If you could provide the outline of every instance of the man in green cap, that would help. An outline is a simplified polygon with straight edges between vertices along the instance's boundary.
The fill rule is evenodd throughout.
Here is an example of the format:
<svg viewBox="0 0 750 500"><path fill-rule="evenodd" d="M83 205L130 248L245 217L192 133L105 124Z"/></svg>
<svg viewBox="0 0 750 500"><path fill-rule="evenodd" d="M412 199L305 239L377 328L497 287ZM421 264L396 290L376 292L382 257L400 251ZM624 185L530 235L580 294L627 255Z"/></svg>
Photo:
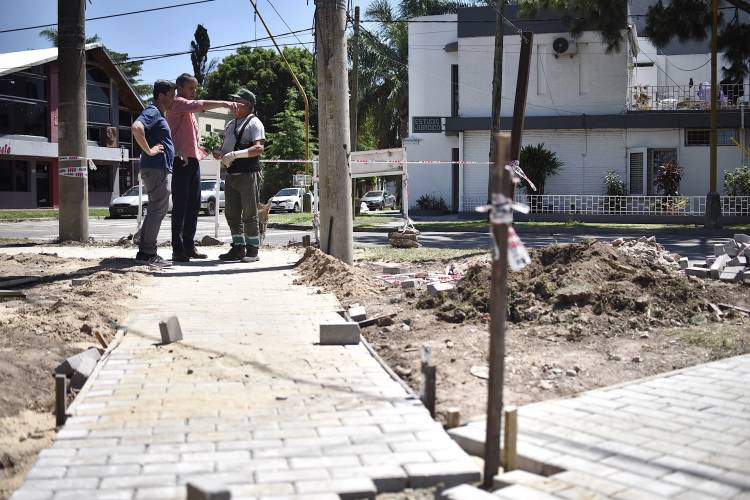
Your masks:
<svg viewBox="0 0 750 500"><path fill-rule="evenodd" d="M226 124L223 143L220 152L215 151L214 156L228 169L225 184L225 215L232 234L232 246L228 252L219 256L222 261L232 261L253 262L258 260L258 252L260 244L258 211L257 204L261 179L260 155L264 152L265 134L264 125L254 113L256 96L246 88L242 88L230 96L238 105L235 119Z"/></svg>

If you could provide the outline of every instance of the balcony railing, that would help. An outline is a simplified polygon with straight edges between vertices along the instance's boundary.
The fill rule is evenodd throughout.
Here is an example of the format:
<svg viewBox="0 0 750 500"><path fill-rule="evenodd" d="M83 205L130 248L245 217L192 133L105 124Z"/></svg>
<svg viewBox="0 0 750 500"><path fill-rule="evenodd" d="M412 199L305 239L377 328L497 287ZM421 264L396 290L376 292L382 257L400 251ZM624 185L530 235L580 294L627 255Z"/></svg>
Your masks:
<svg viewBox="0 0 750 500"><path fill-rule="evenodd" d="M711 104L711 86L704 84L690 86L660 86L640 85L628 88L628 110L632 111L693 110L710 110ZM725 84L720 86L720 93L718 97L718 109L723 110L738 110L743 102L746 108L750 99L750 86L741 84Z"/></svg>

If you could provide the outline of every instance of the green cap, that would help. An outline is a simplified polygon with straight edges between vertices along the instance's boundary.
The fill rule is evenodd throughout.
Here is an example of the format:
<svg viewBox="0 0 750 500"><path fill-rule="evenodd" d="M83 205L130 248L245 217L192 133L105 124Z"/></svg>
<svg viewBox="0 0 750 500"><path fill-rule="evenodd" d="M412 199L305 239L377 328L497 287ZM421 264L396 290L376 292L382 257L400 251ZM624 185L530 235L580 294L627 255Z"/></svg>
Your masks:
<svg viewBox="0 0 750 500"><path fill-rule="evenodd" d="M254 104L256 103L256 97L254 93L249 90L245 88L240 88L238 91L228 96L233 99L241 99L250 102Z"/></svg>

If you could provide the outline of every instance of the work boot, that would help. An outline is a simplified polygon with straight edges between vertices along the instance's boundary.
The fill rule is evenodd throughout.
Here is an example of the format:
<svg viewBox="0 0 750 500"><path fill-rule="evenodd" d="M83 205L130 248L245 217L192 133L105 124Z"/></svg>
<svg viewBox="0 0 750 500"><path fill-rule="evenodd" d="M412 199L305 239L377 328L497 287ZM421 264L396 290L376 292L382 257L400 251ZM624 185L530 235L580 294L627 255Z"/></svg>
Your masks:
<svg viewBox="0 0 750 500"><path fill-rule="evenodd" d="M227 253L219 255L219 259L223 261L241 261L245 257L246 253L244 245L238 245L232 244L230 249Z"/></svg>
<svg viewBox="0 0 750 500"><path fill-rule="evenodd" d="M194 246L189 249L185 251L185 256L186 254L189 258L198 259L203 259L207 258L207 255L198 252L195 246Z"/></svg>
<svg viewBox="0 0 750 500"><path fill-rule="evenodd" d="M258 261L259 259L258 255L259 247L252 245L245 245L245 257L242 258L242 262L246 262L246 263Z"/></svg>

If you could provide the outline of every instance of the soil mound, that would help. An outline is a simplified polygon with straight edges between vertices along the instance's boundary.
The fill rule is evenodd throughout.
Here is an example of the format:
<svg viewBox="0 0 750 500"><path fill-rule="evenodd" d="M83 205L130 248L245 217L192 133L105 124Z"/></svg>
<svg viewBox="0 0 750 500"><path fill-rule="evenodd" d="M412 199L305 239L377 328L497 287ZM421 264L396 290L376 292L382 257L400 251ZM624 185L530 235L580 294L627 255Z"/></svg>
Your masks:
<svg viewBox="0 0 750 500"><path fill-rule="evenodd" d="M715 320L712 304L723 301L728 287L735 288L743 285L723 284L708 286L679 272L678 256L670 253L653 240L617 241L613 243L595 242L555 245L531 251L532 263L520 272L509 274L508 319L515 324L559 324L570 341L591 333L616 334L624 330L684 324L701 324ZM424 309L436 309L438 319L459 324L467 320L488 321L491 272L491 263L480 263L470 267L455 289L437 297L423 296L417 306Z"/></svg>
<svg viewBox="0 0 750 500"><path fill-rule="evenodd" d="M296 284L321 287L328 292L334 293L340 301L345 298L372 296L382 293L386 286L363 271L352 266L346 264L314 247L308 247L303 256L296 266L296 269L303 277L295 281Z"/></svg>

